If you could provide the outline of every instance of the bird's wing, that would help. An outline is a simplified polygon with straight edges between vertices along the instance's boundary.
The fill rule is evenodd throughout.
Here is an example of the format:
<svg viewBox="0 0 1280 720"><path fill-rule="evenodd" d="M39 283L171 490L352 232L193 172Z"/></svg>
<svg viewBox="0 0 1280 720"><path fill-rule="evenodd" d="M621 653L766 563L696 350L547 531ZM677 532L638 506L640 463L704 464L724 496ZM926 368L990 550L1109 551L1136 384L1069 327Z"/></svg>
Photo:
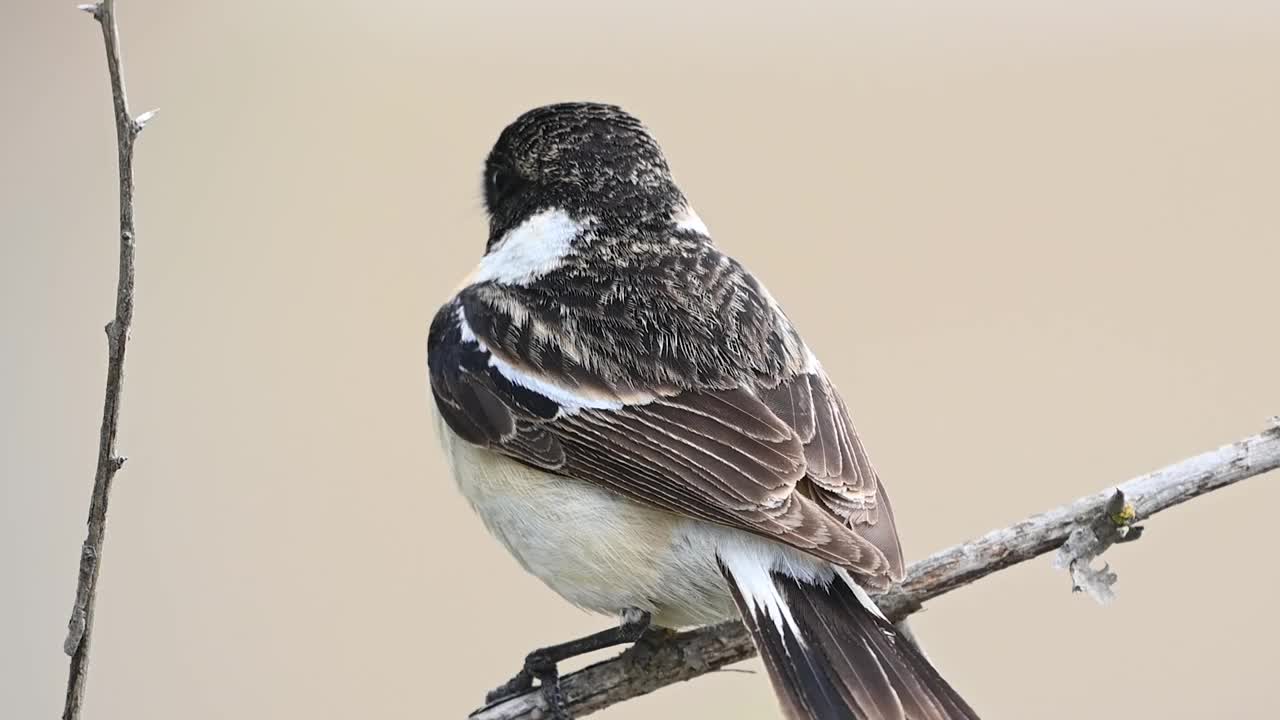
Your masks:
<svg viewBox="0 0 1280 720"><path fill-rule="evenodd" d="M436 315L429 338L430 382L436 404L448 426L463 439L554 474L596 484L634 500L685 516L734 527L777 540L859 573L873 586L901 578L902 558L890 508L838 394L816 362L770 377L690 388L626 377L591 355L593 344L560 323L541 323L512 294L463 291Z"/></svg>

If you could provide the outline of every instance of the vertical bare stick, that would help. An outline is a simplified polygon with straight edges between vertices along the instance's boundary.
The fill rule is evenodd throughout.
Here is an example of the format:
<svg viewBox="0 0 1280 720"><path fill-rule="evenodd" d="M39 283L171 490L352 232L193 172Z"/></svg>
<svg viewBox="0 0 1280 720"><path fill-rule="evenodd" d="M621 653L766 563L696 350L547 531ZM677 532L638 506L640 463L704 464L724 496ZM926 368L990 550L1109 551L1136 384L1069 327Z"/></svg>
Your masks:
<svg viewBox="0 0 1280 720"><path fill-rule="evenodd" d="M117 293L114 319L105 327L108 343L108 364L98 458L88 517L88 531L81 552L76 598L63 648L71 658L63 720L77 720L80 716L87 675L97 582L99 574L111 482L125 460L114 453L123 384L123 364L133 314L134 264L133 172L132 165L134 140L155 111L133 118L129 112L121 66L113 0L104 0L94 5L83 5L78 8L91 13L102 29L112 92L117 135L120 203L120 244Z"/></svg>

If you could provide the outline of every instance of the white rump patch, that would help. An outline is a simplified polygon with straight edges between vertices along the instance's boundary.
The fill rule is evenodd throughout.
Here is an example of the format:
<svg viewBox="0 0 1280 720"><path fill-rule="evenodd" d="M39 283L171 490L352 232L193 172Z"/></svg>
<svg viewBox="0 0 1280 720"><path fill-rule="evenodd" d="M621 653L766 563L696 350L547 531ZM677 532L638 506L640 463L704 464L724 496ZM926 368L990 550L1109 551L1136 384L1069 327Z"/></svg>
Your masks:
<svg viewBox="0 0 1280 720"><path fill-rule="evenodd" d="M491 281L508 284L522 284L557 269L570 250L573 240L581 235L586 226L575 220L564 210L552 208L533 215L504 235L493 250L483 257L476 270L468 280L472 283Z"/></svg>
<svg viewBox="0 0 1280 720"><path fill-rule="evenodd" d="M717 553L732 575L740 593L758 619L758 612L763 611L775 625L780 636L784 634L784 625L788 628L800 644L804 645L805 641L785 600L771 576L771 572L779 572L805 583L825 586L831 581L831 566L778 543L750 536L739 530L726 530L717 540Z"/></svg>
<svg viewBox="0 0 1280 720"><path fill-rule="evenodd" d="M683 230L693 231L706 237L711 237L708 228L692 207L686 205L673 215L672 220L676 227Z"/></svg>

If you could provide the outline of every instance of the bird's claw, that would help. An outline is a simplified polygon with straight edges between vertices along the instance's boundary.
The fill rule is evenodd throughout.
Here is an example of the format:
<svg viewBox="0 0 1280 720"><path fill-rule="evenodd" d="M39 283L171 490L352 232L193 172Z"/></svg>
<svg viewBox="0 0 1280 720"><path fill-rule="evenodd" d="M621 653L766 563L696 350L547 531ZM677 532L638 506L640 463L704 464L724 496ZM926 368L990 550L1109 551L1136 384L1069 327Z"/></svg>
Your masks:
<svg viewBox="0 0 1280 720"><path fill-rule="evenodd" d="M486 705L492 705L525 692L532 688L534 678L522 669L516 676L502 685L488 692L485 697Z"/></svg>
<svg viewBox="0 0 1280 720"><path fill-rule="evenodd" d="M534 679L538 680L538 685L552 720L572 720L565 708L564 698L560 688L557 664L541 653L535 652L526 657L523 668L508 682L486 694L486 704L491 705L531 690Z"/></svg>

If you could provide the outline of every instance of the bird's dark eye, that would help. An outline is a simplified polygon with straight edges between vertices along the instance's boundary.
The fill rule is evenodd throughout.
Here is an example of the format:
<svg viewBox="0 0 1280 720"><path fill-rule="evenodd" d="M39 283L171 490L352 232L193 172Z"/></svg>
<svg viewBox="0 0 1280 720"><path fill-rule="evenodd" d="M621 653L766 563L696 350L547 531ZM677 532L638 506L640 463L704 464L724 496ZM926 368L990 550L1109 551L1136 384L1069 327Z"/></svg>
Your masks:
<svg viewBox="0 0 1280 720"><path fill-rule="evenodd" d="M500 168L494 168L489 171L487 181L488 189L490 194L495 197L500 197L505 195L513 189L516 185L517 181L513 173L507 170Z"/></svg>

